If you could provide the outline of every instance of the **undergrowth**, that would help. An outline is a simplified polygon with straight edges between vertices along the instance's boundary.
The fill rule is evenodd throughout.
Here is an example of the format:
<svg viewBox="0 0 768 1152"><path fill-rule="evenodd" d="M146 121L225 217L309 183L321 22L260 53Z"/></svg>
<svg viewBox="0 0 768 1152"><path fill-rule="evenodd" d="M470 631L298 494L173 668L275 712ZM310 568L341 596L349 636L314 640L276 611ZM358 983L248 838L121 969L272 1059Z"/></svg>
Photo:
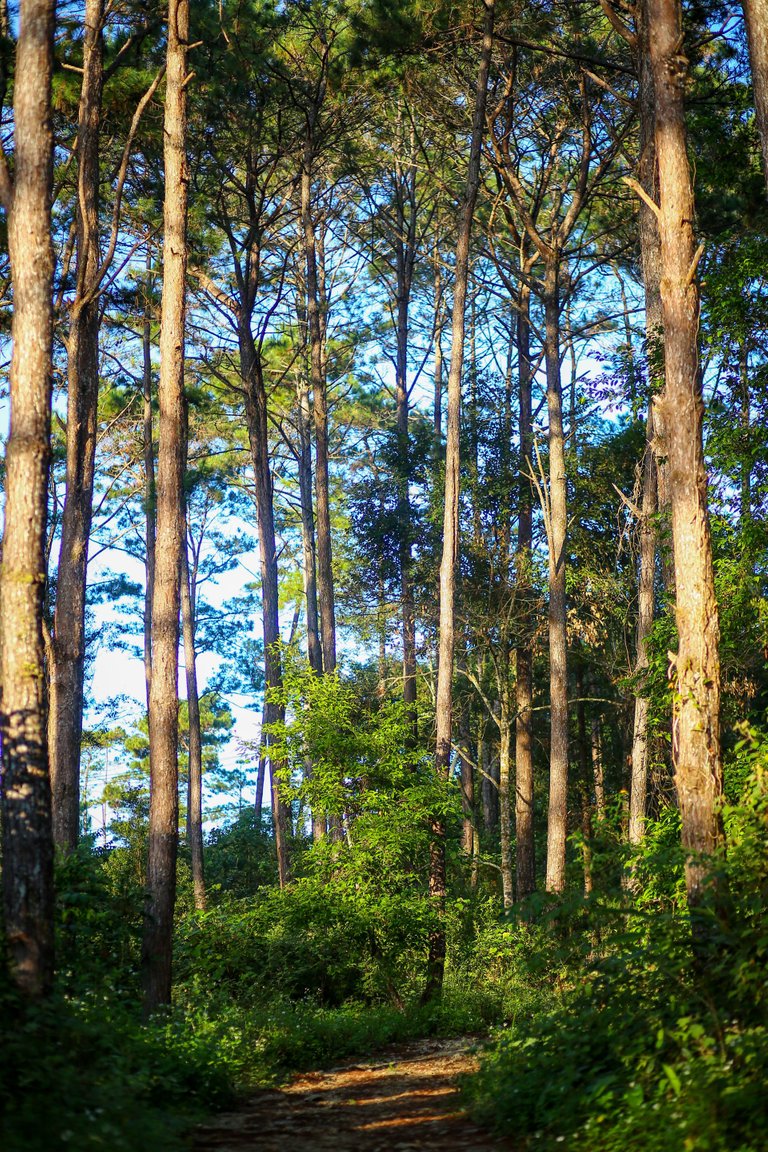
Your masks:
<svg viewBox="0 0 768 1152"><path fill-rule="evenodd" d="M292 1072L320 1067L414 1038L484 1032L501 1017L509 991L493 953L498 947L493 904L485 898L472 911L464 900L451 903L449 915L450 955L444 998L427 1006L419 1004L427 903L411 891L378 898L369 892L354 900L348 877L306 876L283 893L267 886L243 897L235 890L213 890L209 912L195 913L186 894L183 860L175 946L175 982L173 1010L148 1024L141 1023L139 955L142 904L141 869L130 850L96 851L87 845L57 865L57 987L43 1003L23 1004L7 985L0 988L0 1149L4 1152L51 1152L62 1149L146 1152L147 1147L182 1148L188 1127L215 1110L235 1103L242 1091L277 1084ZM478 962L493 968L493 978L479 982L474 975Z"/></svg>
<svg viewBox="0 0 768 1152"><path fill-rule="evenodd" d="M641 854L628 863L635 890L594 900L576 898L554 905L540 920L526 962L536 979L541 957L540 937L546 933L551 953L560 957L561 980L530 1014L497 1029L477 1075L466 1084L466 1097L476 1118L515 1140L519 1148L568 1149L572 1152L762 1152L768 1145L768 1101L764 1089L768 1052L768 988L765 965L768 948L768 789L758 764L738 802L724 809L730 850L715 868L715 884L692 918L681 905L682 867L675 812L668 812L650 828ZM517 933L524 939L530 909L517 909Z"/></svg>

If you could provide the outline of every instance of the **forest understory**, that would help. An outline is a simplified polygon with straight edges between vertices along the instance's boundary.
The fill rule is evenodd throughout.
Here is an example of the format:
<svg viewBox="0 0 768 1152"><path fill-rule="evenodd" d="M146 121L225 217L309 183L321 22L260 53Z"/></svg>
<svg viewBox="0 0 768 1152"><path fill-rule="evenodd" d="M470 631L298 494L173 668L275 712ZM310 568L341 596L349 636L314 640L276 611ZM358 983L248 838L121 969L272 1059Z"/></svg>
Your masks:
<svg viewBox="0 0 768 1152"><path fill-rule="evenodd" d="M3 419L0 680L2 923L0 927L0 1152L172 1152L238 1149L512 1149L524 1152L766 1152L768 1138L768 0L158 0L0 0L0 415Z"/></svg>

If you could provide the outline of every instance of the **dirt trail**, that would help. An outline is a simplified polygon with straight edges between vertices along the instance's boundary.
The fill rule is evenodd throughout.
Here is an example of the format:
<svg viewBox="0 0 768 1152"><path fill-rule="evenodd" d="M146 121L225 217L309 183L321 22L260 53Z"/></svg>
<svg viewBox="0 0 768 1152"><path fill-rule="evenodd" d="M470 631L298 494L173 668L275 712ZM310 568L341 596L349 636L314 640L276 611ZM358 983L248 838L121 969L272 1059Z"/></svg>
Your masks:
<svg viewBox="0 0 768 1152"><path fill-rule="evenodd" d="M471 1123L460 1107L456 1078L477 1066L470 1052L472 1038L451 1040L427 1040L390 1049L365 1062L350 1062L327 1071L299 1075L281 1089L258 1092L237 1111L217 1117L215 1123L197 1129L192 1142L195 1152L289 1152L407 1152L411 1150L441 1150L447 1152L500 1152L513 1149L509 1142L497 1140Z"/></svg>

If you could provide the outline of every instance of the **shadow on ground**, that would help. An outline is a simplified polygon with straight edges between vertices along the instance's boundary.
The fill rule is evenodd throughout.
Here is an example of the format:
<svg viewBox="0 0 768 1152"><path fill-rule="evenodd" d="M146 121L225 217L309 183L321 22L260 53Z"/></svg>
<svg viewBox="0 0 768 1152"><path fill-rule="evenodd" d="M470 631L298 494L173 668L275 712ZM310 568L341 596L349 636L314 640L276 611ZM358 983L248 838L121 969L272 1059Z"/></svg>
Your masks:
<svg viewBox="0 0 768 1152"><path fill-rule="evenodd" d="M457 1078L475 1068L477 1062L471 1051L473 1040L467 1037L450 1040L429 1040L392 1049L367 1063L349 1063L326 1071L300 1075L280 1090L259 1092L239 1110L217 1118L216 1123L196 1130L193 1141L194 1152L323 1152L406 1152L411 1149L457 1152L501 1152L512 1149L510 1142L497 1140L471 1123L460 1107Z"/></svg>

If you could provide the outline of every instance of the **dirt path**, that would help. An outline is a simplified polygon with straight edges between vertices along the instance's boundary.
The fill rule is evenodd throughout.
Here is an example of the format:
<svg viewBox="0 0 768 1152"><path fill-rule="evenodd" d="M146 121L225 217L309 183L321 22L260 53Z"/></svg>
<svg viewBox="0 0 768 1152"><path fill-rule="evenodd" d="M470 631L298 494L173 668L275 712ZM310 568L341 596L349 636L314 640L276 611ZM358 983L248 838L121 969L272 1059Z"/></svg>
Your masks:
<svg viewBox="0 0 768 1152"><path fill-rule="evenodd" d="M236 1112L219 1116L214 1124L197 1129L193 1143L194 1152L327 1152L407 1152L411 1150L442 1150L448 1152L500 1152L513 1147L474 1126L460 1108L456 1077L475 1068L476 1060L470 1053L471 1037L451 1040L430 1040L398 1046L364 1062L350 1062L327 1071L299 1075L281 1089L258 1092Z"/></svg>

